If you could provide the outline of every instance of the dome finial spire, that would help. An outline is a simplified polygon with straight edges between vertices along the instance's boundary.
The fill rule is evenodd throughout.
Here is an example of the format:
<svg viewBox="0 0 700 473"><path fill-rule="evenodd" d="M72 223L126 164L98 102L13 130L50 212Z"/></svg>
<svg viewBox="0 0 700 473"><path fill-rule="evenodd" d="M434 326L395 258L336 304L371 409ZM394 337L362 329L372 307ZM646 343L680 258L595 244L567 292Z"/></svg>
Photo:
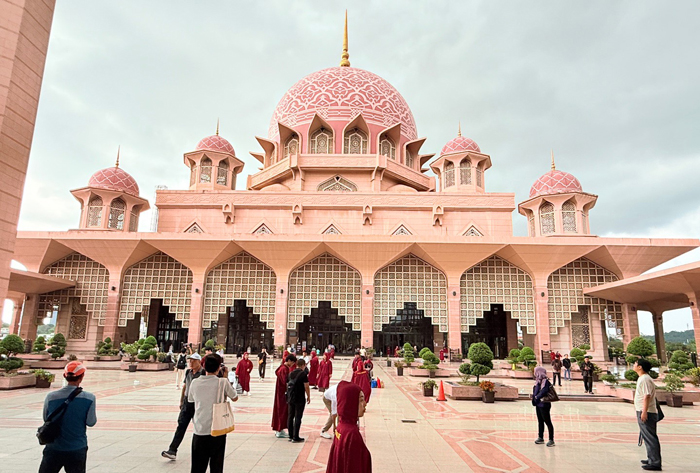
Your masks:
<svg viewBox="0 0 700 473"><path fill-rule="evenodd" d="M117 168L119 167L120 155L120 144L118 147L118 151L116 160L115 167Z"/></svg>
<svg viewBox="0 0 700 473"><path fill-rule="evenodd" d="M216 134L218 137L219 133L219 118L217 118Z"/></svg>
<svg viewBox="0 0 700 473"><path fill-rule="evenodd" d="M345 15L344 35L343 42L343 50L341 56L340 67L350 67L348 48L348 39L347 16L347 9Z"/></svg>
<svg viewBox="0 0 700 473"><path fill-rule="evenodd" d="M461 128L461 119L458 123L458 136L462 137Z"/></svg>
<svg viewBox="0 0 700 473"><path fill-rule="evenodd" d="M552 148L551 153L551 170L556 170L554 157L553 150Z"/></svg>

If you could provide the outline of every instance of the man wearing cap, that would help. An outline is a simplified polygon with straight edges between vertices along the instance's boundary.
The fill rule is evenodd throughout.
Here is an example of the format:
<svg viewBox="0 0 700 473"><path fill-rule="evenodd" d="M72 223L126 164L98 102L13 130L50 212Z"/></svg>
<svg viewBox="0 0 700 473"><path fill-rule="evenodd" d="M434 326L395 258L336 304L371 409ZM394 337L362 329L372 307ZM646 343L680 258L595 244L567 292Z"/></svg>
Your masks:
<svg viewBox="0 0 700 473"><path fill-rule="evenodd" d="M81 473L86 471L86 463L88 446L87 441L86 428L94 426L97 422L95 406L95 396L91 393L82 391L69 403L62 417L60 434L56 440L45 447L39 473L50 473L57 472L64 468L70 472ZM65 366L64 377L68 384L64 387L48 394L44 402L43 415L45 421L54 410L58 409L75 390L79 388L87 369L78 361L71 361Z"/></svg>
<svg viewBox="0 0 700 473"><path fill-rule="evenodd" d="M187 429L194 416L195 410L195 404L188 401L189 392L192 381L197 378L206 374L202 367L202 357L196 352L187 357L189 362L189 368L186 372L180 400L180 413L178 417L178 425L172 441L168 449L161 453L162 456L171 460L175 460L177 455L177 451L184 438Z"/></svg>
<svg viewBox="0 0 700 473"><path fill-rule="evenodd" d="M580 367L583 379L585 391L587 393L593 394L593 378L594 366L590 359L593 358L589 355L585 355L584 362L580 364Z"/></svg>

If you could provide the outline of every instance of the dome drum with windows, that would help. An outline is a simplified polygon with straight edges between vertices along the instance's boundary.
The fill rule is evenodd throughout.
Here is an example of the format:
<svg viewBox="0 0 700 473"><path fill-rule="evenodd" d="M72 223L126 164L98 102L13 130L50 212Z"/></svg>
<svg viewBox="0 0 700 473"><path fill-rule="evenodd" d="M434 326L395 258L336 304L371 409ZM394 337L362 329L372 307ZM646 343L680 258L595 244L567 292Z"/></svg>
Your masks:
<svg viewBox="0 0 700 473"><path fill-rule="evenodd" d="M237 176L243 169L244 163L236 157L235 150L229 141L219 135L219 124L217 120L216 134L201 139L193 152L184 153L184 163L190 170L190 178L189 189L194 190L235 190Z"/></svg>
<svg viewBox="0 0 700 473"><path fill-rule="evenodd" d="M458 136L446 143L442 149L439 158L430 164L431 168L439 178L441 183L441 191L448 192L458 192L471 191L481 193L485 192L485 186L484 179L485 171L491 167L491 160L489 155L483 154L475 141L469 138L462 136L460 123L458 130Z"/></svg>

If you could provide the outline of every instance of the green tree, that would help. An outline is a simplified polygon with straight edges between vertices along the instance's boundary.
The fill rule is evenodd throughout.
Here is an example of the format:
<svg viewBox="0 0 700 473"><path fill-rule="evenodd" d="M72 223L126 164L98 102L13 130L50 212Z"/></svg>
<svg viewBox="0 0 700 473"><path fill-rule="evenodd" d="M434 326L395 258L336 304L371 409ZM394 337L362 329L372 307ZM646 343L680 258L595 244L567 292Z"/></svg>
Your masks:
<svg viewBox="0 0 700 473"><path fill-rule="evenodd" d="M493 369L493 365L492 361L494 357L493 353L490 347L484 343L480 342L471 344L468 351L468 358L471 363L471 367L470 372L477 377L477 382L479 382L480 376L488 374Z"/></svg>
<svg viewBox="0 0 700 473"><path fill-rule="evenodd" d="M524 368L532 370L537 364L536 357L533 349L529 347L523 347L519 354L517 361L523 364Z"/></svg>
<svg viewBox="0 0 700 473"><path fill-rule="evenodd" d="M405 343L403 348L404 352L404 359L406 363L411 363L415 360L414 351L414 350L410 343L406 342L408 343Z"/></svg>
<svg viewBox="0 0 700 473"><path fill-rule="evenodd" d="M677 372L681 374L688 370L695 368L693 364L689 359L687 353L681 350L677 350L673 352L670 362L669 362L668 366L672 371Z"/></svg>
<svg viewBox="0 0 700 473"><path fill-rule="evenodd" d="M437 366L440 362L439 358L431 351L429 351L424 353L422 357L423 361L423 368L430 370L435 370L439 367Z"/></svg>
<svg viewBox="0 0 700 473"><path fill-rule="evenodd" d="M575 359L579 364L583 362L587 351L581 348L573 348L570 353L571 358Z"/></svg>
<svg viewBox="0 0 700 473"><path fill-rule="evenodd" d="M33 352L38 353L44 352L46 349L46 341L44 336L38 336L34 342L33 345Z"/></svg>
<svg viewBox="0 0 700 473"><path fill-rule="evenodd" d="M18 335L10 334L0 341L0 354L6 355L6 358L0 360L0 369L1 369L8 373L14 370L21 368L24 364L22 359L15 356L16 355L24 352L25 346L24 342Z"/></svg>
<svg viewBox="0 0 700 473"><path fill-rule="evenodd" d="M66 351L67 343L64 335L60 333L56 333L52 338L50 342L51 346L48 351L53 359L58 359L64 356Z"/></svg>
<svg viewBox="0 0 700 473"><path fill-rule="evenodd" d="M426 353L434 353L432 352L434 351L427 347L421 349L418 356L419 356L419 358L423 359Z"/></svg>
<svg viewBox="0 0 700 473"><path fill-rule="evenodd" d="M459 373L462 378L462 383L466 384L471 376L471 364L467 363L463 363L459 365L458 371Z"/></svg>
<svg viewBox="0 0 700 473"><path fill-rule="evenodd" d="M157 348L157 340L152 336L148 336L141 345L139 350L138 357L141 360L148 361L152 356L156 356L158 352Z"/></svg>

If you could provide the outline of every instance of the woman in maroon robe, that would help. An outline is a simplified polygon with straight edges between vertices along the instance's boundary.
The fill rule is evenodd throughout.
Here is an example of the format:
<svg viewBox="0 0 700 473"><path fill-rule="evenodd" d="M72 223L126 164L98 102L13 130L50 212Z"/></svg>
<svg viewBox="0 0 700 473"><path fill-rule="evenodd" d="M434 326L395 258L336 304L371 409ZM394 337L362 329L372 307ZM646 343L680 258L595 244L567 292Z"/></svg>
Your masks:
<svg viewBox="0 0 700 473"><path fill-rule="evenodd" d="M318 390L322 392L328 389L332 372L332 363L330 360L330 356L329 352L326 352L322 361L320 362L319 367L317 379Z"/></svg>
<svg viewBox="0 0 700 473"><path fill-rule="evenodd" d="M358 426L358 418L364 415L364 403L362 391L357 385L342 380L337 386L337 403L338 423L328 459L326 473L371 473L372 469L371 455L364 442Z"/></svg>
<svg viewBox="0 0 700 473"><path fill-rule="evenodd" d="M313 349L311 352L311 358L309 364L309 370L308 377L310 386L316 388L319 369L319 361L317 357L316 353Z"/></svg>
<svg viewBox="0 0 700 473"><path fill-rule="evenodd" d="M365 400L368 404L371 394L371 387L369 377L364 365L364 363L359 363L356 370L353 375L352 379L352 383L358 385L361 389L364 394Z"/></svg>
<svg viewBox="0 0 700 473"><path fill-rule="evenodd" d="M250 373L253 368L253 364L248 358L248 353L244 351L243 357L238 363L236 367L236 374L240 385L243 391L248 395L250 391Z"/></svg>

